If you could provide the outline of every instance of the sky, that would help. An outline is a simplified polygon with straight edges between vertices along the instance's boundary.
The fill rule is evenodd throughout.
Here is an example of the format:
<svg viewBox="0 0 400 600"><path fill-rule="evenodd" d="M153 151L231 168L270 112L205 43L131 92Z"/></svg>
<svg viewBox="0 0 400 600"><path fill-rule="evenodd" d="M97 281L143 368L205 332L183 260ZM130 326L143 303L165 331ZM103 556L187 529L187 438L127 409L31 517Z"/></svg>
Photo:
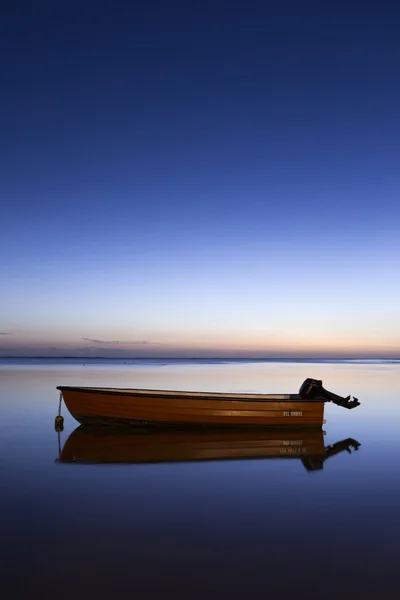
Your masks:
<svg viewBox="0 0 400 600"><path fill-rule="evenodd" d="M119 0L32 2L13 0L3 5L0 23L1 84L0 89L0 356L87 356L400 357L400 6L398 2L253 1Z"/></svg>

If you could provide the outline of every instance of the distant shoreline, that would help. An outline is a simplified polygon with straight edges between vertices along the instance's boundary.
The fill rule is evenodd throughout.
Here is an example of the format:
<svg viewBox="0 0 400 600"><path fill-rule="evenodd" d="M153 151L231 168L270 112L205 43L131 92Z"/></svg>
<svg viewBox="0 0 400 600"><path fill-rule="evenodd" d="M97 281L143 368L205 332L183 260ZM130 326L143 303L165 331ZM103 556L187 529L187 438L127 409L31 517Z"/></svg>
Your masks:
<svg viewBox="0 0 400 600"><path fill-rule="evenodd" d="M216 356L202 357L136 357L132 356L128 357L85 356L55 356L51 357L37 355L39 356L0 356L0 360L50 360L54 361L61 360L70 360L91 361L96 360L119 361L128 361L132 360L149 361L238 361L259 362L266 361L271 362L275 361L284 362L297 362L320 361L334 362L337 361L400 361L400 357L370 357L361 357L328 357L324 356L318 357L225 357Z"/></svg>

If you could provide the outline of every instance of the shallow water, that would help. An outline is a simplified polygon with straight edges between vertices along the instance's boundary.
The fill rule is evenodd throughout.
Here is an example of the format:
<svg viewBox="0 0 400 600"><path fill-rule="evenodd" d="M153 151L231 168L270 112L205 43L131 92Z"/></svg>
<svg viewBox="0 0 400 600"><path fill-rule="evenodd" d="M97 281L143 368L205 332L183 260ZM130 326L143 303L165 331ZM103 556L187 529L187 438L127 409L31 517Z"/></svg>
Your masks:
<svg viewBox="0 0 400 600"><path fill-rule="evenodd" d="M1 472L0 517L1 579L6 598L109 598L113 597L154 598L163 595L173 598L236 598L249 597L376 598L396 590L400 552L400 468L400 363L307 363L172 361L93 362L71 361L2 361L0 368L0 468ZM329 404L324 412L327 421L322 442L326 448L349 437L360 444L357 451L342 451L326 459L318 470L308 471L294 442L276 458L218 460L218 451L213 461L161 462L150 464L80 464L58 462L59 453L78 424L64 409L65 425L59 441L53 423L58 407L57 385L93 385L218 391L295 392L306 377L322 378L326 387L342 395L354 394L363 404L352 412ZM200 441L200 459L211 453L207 441ZM234 441L229 440L230 452L241 454Z"/></svg>

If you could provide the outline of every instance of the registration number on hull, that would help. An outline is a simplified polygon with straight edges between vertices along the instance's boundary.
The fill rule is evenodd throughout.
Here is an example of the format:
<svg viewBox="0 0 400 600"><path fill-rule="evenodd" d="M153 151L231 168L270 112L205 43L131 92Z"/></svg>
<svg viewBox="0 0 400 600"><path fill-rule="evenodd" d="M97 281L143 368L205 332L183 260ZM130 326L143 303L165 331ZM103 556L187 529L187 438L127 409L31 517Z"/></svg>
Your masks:
<svg viewBox="0 0 400 600"><path fill-rule="evenodd" d="M307 447L283 447L285 448L280 448L280 454L294 455L295 454L305 454L309 453Z"/></svg>
<svg viewBox="0 0 400 600"><path fill-rule="evenodd" d="M283 411L283 416L286 417L302 417L303 415L303 411Z"/></svg>

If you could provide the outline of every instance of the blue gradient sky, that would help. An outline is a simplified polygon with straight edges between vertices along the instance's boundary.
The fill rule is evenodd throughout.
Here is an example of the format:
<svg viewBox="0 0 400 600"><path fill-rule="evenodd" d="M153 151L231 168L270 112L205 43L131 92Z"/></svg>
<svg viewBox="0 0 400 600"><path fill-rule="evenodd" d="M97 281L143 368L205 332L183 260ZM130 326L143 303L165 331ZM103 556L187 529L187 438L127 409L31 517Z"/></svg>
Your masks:
<svg viewBox="0 0 400 600"><path fill-rule="evenodd" d="M2 68L0 127L1 176L0 355L209 356L400 356L400 6L396 3L264 1L75 2L50 3L10 2L0 21Z"/></svg>

